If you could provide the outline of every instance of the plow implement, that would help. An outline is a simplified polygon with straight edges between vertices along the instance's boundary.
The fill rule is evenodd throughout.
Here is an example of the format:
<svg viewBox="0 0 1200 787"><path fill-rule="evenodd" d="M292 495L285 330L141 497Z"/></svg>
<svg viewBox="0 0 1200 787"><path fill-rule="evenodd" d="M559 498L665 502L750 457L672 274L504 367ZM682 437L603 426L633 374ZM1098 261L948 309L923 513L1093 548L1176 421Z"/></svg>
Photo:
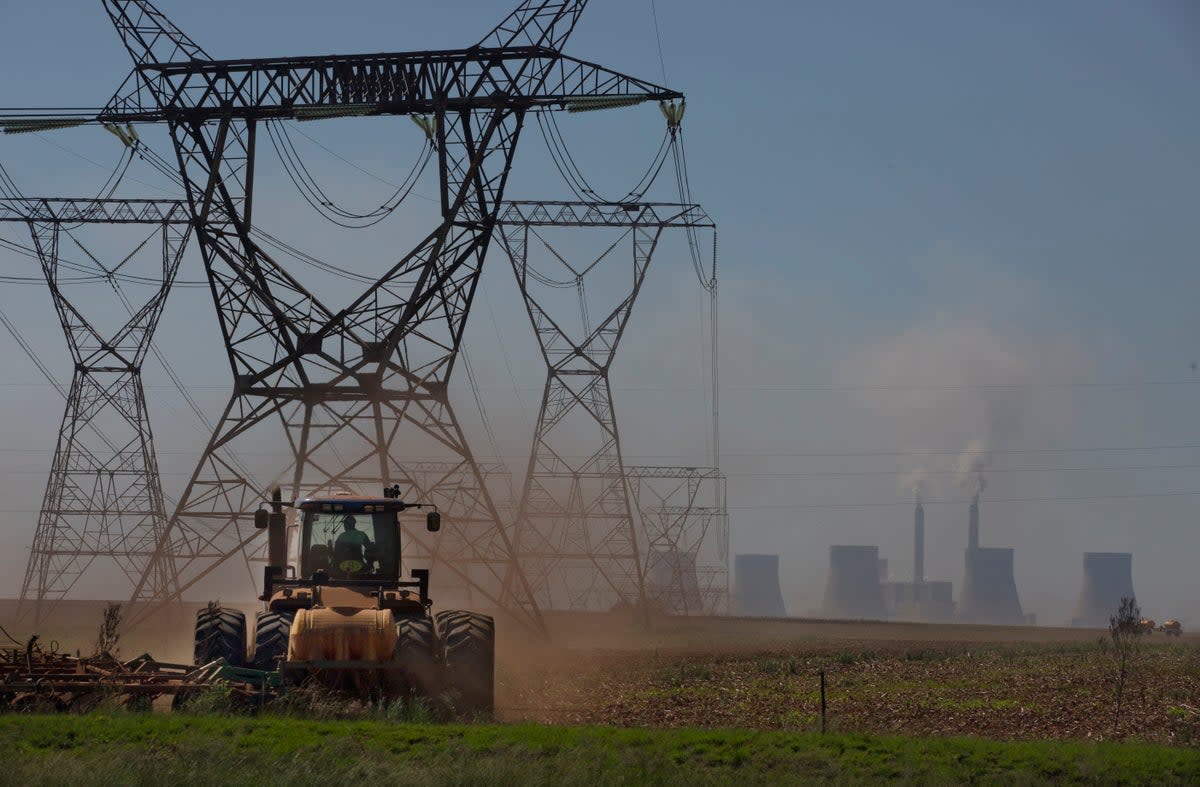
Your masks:
<svg viewBox="0 0 1200 787"><path fill-rule="evenodd" d="M0 710L40 712L67 711L87 711L105 702L123 707L149 709L158 700L169 698L172 706L218 685L227 686L231 692L249 701L263 701L274 695L279 684L278 674L229 666L220 660L199 666L158 662L146 654L125 662L109 656L78 657L27 646L23 648L0 648Z"/></svg>

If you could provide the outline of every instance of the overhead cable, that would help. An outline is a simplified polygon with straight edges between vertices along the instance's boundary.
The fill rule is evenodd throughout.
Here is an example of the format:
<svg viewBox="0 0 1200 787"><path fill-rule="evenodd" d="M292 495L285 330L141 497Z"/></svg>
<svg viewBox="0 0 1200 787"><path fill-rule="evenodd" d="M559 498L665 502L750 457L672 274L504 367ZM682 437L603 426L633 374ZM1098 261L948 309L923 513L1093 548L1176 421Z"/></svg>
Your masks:
<svg viewBox="0 0 1200 787"><path fill-rule="evenodd" d="M361 229L373 226L392 214L409 196L431 158L434 146L428 138L412 168L393 194L374 210L366 212L354 212L338 206L323 189L307 167L290 137L287 127L283 122L271 121L266 124L269 138L288 176L302 196L316 211L333 223L349 229Z"/></svg>

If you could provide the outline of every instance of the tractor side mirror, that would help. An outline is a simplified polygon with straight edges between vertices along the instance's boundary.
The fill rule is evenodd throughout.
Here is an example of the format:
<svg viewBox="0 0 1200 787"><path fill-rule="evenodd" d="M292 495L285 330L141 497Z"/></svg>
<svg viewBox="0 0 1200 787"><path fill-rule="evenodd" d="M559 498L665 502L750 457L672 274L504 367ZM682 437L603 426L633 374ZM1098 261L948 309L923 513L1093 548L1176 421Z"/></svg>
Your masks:
<svg viewBox="0 0 1200 787"><path fill-rule="evenodd" d="M431 511L427 513L426 520L426 527L428 532L439 532L441 525L441 517L439 511Z"/></svg>
<svg viewBox="0 0 1200 787"><path fill-rule="evenodd" d="M254 515L254 524L257 529L263 530L268 528L270 521L270 513L264 508L259 508Z"/></svg>

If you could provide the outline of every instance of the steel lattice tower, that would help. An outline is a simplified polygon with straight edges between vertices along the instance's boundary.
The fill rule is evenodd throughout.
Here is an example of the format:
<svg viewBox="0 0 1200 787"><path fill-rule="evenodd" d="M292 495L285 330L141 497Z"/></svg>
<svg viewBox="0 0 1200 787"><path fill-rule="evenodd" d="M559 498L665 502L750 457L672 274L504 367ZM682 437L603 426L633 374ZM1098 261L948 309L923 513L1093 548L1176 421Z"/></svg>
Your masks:
<svg viewBox="0 0 1200 787"><path fill-rule="evenodd" d="M167 521L140 371L186 246L191 218L183 202L109 199L27 199L0 199L0 221L27 222L75 366L71 386L20 597L22 610L32 602L37 620L68 593L97 558L111 559L137 590L133 601L166 598L172 593L175 581L171 554L154 555ZM156 226L161 234L161 278L155 291L113 334L101 333L85 315L78 299L69 299L59 285L60 235L82 224L131 224ZM104 271L110 278L117 265Z"/></svg>
<svg viewBox="0 0 1200 787"><path fill-rule="evenodd" d="M214 60L146 0L105 0L105 6L135 64L134 73L97 119L106 123L166 122L173 141L234 376L234 392L168 526L165 551L176 555L181 593L232 557L243 557L259 537L250 523L273 478L292 496L337 490L374 492L382 482L401 484L407 496L434 502L446 512L447 526L437 538L407 527L408 560L434 568L538 630L542 626L537 604L515 561L512 545L448 399L447 389L523 122L528 111L594 109L682 97L679 93L563 55L560 51L586 5L585 0L527 0L478 44L463 50L248 60ZM428 117L439 171L441 222L347 308L331 308L295 279L252 239L256 137L262 123L282 120L405 114ZM225 458L263 445L288 449L290 463L254 477ZM408 467L414 456L445 463L444 473L418 473Z"/></svg>
<svg viewBox="0 0 1200 787"><path fill-rule="evenodd" d="M499 220L501 235L548 370L516 523L516 543L522 566L539 602L554 608L588 609L607 608L619 603L645 608L645 537L639 531L628 475L623 459L609 376L615 354L662 232L668 228L713 227L712 222L699 206L649 203L507 202ZM592 326L584 288L585 278L603 266L623 262L611 246L599 259L573 266L535 232L538 227L620 229L629 235L633 262L612 307ZM529 266L530 234L547 247L565 270L563 285L578 287L584 319L581 331L553 317L530 286L547 278Z"/></svg>
<svg viewBox="0 0 1200 787"><path fill-rule="evenodd" d="M726 479L718 469L695 467L632 466L626 470L646 545L645 573L647 598L659 610L673 614L721 614L727 611L729 591L728 584L728 512L726 502Z"/></svg>

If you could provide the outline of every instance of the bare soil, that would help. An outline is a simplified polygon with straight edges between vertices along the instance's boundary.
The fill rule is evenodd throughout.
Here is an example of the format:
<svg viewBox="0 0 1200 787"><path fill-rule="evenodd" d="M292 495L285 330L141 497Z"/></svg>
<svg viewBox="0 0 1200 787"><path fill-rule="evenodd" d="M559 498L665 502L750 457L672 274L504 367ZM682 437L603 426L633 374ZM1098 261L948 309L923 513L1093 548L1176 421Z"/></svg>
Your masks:
<svg viewBox="0 0 1200 787"><path fill-rule="evenodd" d="M819 672L825 671L827 686L827 727L836 731L928 735L973 735L1001 739L1090 739L1133 738L1184 746L1200 746L1200 638L1193 635L1168 640L1159 632L1142 641L1120 715L1115 712L1115 662L1101 630L790 620L713 619L659 620L646 630L609 616L551 617L556 636L550 647L511 646L499 662L499 714L503 720L644 727L739 727L806 731L820 728Z"/></svg>

